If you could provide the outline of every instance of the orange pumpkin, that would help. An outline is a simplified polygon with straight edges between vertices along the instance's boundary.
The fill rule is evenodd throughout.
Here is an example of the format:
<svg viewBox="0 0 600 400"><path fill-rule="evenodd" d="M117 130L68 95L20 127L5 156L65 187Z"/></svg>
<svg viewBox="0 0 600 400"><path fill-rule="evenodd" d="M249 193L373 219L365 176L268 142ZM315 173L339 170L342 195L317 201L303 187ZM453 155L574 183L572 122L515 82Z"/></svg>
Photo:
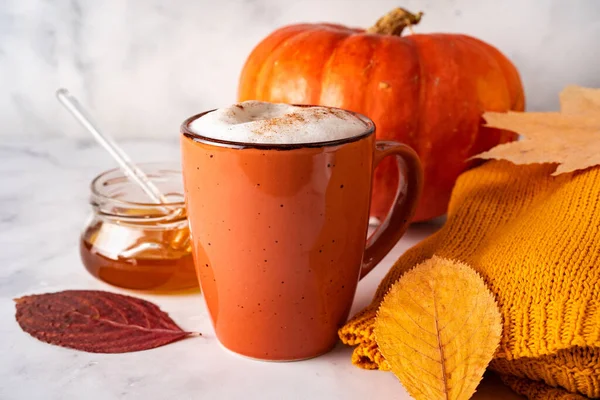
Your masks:
<svg viewBox="0 0 600 400"><path fill-rule="evenodd" d="M304 104L315 104L339 107L367 115L376 122L378 138L403 142L417 150L424 168L424 192L415 217L416 222L445 214L453 185L458 175L471 165L466 161L469 157L499 144L517 138L513 133L483 127L481 116L484 111L524 110L524 94L518 72L508 59L492 46L472 37L456 34L415 34L400 36L403 29L419 22L421 14L412 14L403 9L395 9L366 31L328 23L291 25L277 30L262 41L248 57L240 78L239 99ZM386 160L375 170L371 214L380 218L385 215L394 197L398 175L392 160Z"/></svg>

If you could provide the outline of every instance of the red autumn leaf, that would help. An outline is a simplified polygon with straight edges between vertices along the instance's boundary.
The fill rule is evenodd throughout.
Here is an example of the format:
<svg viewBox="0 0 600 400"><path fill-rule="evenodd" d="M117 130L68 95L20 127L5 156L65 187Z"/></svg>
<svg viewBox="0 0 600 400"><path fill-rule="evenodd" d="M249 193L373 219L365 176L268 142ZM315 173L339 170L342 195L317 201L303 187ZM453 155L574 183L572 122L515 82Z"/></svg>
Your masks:
<svg viewBox="0 0 600 400"><path fill-rule="evenodd" d="M184 338L194 333L184 331L164 312L152 303L138 298L102 291L69 290L60 292L26 296L16 299L16 319L22 329L37 339L52 344L84 351L98 353L121 353L139 351L158 347Z"/></svg>

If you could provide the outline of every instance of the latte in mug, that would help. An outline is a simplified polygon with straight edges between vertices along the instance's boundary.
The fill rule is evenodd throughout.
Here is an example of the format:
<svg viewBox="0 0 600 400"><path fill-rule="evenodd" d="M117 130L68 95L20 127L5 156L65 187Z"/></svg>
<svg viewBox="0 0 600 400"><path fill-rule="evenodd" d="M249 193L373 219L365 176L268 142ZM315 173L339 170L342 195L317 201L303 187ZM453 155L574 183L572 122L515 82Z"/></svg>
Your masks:
<svg viewBox="0 0 600 400"><path fill-rule="evenodd" d="M251 101L199 114L187 119L181 126L182 159L187 213L192 235L194 263L217 337L226 348L240 354L261 360L288 361L313 357L329 351L337 341L337 330L347 319L358 282L389 252L405 231L414 212L421 189L422 172L416 153L406 145L390 142L376 142L374 122L362 115L335 108L264 103ZM397 198L386 219L372 236L367 238L373 167L387 156L394 156L402 176Z"/></svg>

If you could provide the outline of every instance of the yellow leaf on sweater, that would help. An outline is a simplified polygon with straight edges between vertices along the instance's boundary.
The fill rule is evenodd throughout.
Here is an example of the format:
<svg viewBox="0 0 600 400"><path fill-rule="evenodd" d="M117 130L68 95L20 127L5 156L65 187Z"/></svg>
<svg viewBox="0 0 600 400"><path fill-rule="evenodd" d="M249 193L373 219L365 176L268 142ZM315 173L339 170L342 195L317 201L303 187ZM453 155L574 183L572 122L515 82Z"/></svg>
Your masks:
<svg viewBox="0 0 600 400"><path fill-rule="evenodd" d="M451 400L470 399L499 344L502 327L500 313L494 298L482 279L475 271L465 264L434 256L403 275L401 279L393 285L381 304L374 325L375 340L391 369L414 399L434 400L438 399Z"/></svg>
<svg viewBox="0 0 600 400"><path fill-rule="evenodd" d="M573 86L569 86L563 90L560 97L561 103L561 112L510 112L506 113L488 112L484 113L483 118L487 121L487 126L512 131L524 136L520 141L499 145L489 150L473 157L485 159L504 159L516 164L551 163L560 164L552 176L588 168L600 164L600 89L592 89Z"/></svg>

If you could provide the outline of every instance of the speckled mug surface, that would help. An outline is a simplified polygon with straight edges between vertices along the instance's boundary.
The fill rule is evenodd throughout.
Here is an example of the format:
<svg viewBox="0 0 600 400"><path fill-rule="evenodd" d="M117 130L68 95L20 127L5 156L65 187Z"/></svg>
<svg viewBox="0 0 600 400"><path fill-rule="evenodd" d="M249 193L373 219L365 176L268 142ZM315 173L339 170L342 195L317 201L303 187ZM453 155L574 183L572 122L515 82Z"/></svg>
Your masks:
<svg viewBox="0 0 600 400"><path fill-rule="evenodd" d="M359 115L369 126L364 133L347 139L317 143L279 145L229 142L207 138L191 132L187 126L203 113L187 119L181 127L182 158L186 203L193 244L193 255L198 276L217 337L226 348L242 355L263 360L288 361L310 358L328 352L337 342L337 330L347 319L358 281L388 253L405 231L414 212L421 189L422 171L416 154L407 146L391 142L375 142L375 125L367 118ZM402 177L396 200L387 218L371 237L367 239L372 174L375 164L388 155L396 157Z"/></svg>

